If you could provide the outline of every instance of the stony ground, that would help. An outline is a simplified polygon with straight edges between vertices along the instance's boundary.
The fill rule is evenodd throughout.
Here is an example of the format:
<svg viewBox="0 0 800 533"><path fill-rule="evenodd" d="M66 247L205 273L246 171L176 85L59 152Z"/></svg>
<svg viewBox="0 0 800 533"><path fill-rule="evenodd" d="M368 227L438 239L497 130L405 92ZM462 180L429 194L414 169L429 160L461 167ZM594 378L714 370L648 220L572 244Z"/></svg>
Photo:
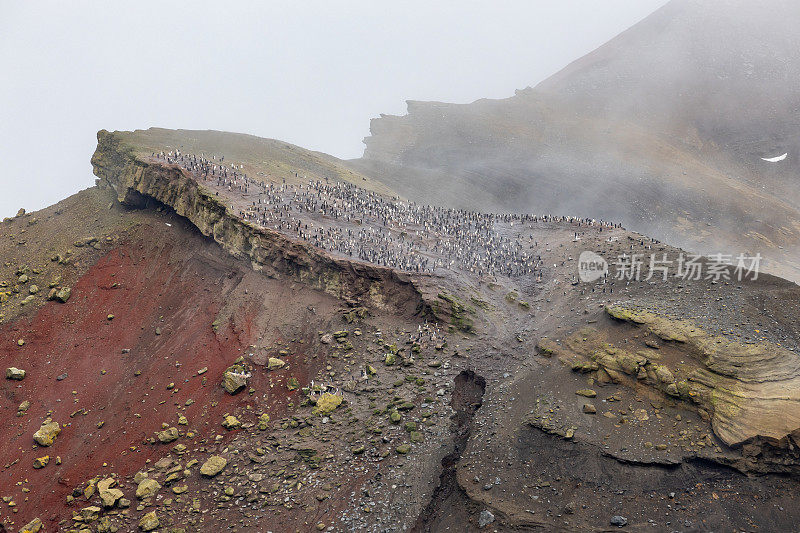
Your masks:
<svg viewBox="0 0 800 533"><path fill-rule="evenodd" d="M603 381L597 370L582 374L558 353L592 328L605 342L632 349L657 351L677 376L688 355L681 346L609 316L604 307L618 303L692 321L711 333L751 343L771 343L797 351L797 286L767 276L754 282L698 281L576 283L579 252L590 249L610 257L622 252L678 251L621 229L609 231L550 223L528 228L546 264L543 279L482 279L460 272L423 279L433 291L430 314L412 312L404 302L387 302L380 308L350 304L285 276L266 277L228 254L167 207L127 210L110 190L94 188L38 213L22 215L0 224L3 292L0 356L3 367L26 371L3 380L0 416L9 436L0 445L0 522L7 531L35 530L40 520L46 531L401 531L529 530L764 531L791 530L798 514L796 475L745 475L768 458L719 441L707 412L663 393L646 380ZM49 289L70 289L63 303Z"/></svg>

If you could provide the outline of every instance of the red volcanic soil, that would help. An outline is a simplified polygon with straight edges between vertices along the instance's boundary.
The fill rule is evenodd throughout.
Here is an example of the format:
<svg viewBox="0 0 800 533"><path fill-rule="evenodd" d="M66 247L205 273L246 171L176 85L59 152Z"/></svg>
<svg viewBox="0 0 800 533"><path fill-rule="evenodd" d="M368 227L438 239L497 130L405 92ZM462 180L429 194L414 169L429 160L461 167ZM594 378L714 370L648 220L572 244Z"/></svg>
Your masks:
<svg viewBox="0 0 800 533"><path fill-rule="evenodd" d="M227 313L215 332L212 325L244 277L254 274L197 234L187 236L186 231L154 222L141 227L130 237L105 255L79 279L67 304L48 302L34 316L22 318L0 328L0 366L25 368L27 375L23 381L1 380L0 418L4 434L0 442L0 496L11 496L16 503L17 514L4 513L0 520L20 525L37 516L50 525L72 514L65 506L67 496L75 487L95 476L116 473L124 478L142 468L146 460L160 457L175 445L148 444L145 440L161 429L162 421L198 435L193 439L179 440L190 448L195 444L213 441L223 414L255 401L245 392L230 397L219 385L222 372L253 343L253 317L261 308L253 297ZM36 447L32 435L49 415L63 428L52 447ZM34 458L50 455L50 464L39 471L33 468ZM17 406L26 399L32 403L25 416L17 417ZM189 426L177 426L178 413L188 417ZM209 368L200 376L198 369Z"/></svg>

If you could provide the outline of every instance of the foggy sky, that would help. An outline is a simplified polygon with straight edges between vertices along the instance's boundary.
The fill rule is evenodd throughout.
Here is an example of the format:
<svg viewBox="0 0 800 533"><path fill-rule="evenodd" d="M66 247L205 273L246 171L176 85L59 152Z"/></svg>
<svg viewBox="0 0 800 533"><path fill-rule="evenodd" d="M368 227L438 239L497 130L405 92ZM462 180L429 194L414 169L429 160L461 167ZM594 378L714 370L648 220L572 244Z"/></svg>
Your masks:
<svg viewBox="0 0 800 533"><path fill-rule="evenodd" d="M466 103L482 97L501 98L513 95L514 90L534 85L664 5L667 0L526 0L515 2L451 2L409 1L390 3L370 1L270 2L51 2L0 0L0 217L13 215L19 207L40 209L93 184L89 159L95 148L97 129L128 130L152 127L225 130L276 138L343 158L360 157L363 137L369 134L369 119L381 113L405 114L405 100L435 100Z"/></svg>

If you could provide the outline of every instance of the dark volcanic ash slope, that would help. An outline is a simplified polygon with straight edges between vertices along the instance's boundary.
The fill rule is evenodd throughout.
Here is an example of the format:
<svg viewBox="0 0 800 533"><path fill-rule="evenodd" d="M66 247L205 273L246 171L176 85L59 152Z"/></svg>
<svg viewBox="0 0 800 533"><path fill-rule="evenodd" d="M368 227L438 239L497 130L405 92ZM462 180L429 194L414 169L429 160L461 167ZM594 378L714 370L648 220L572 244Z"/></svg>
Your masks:
<svg viewBox="0 0 800 533"><path fill-rule="evenodd" d="M760 251L771 260L770 271L800 280L800 197L797 186L797 159L800 155L797 117L800 95L795 80L800 73L797 57L800 6L788 0L753 2L742 0L675 0L635 26L532 89L521 90L506 100L480 100L466 106L433 102L408 102L408 115L374 118L363 158L354 163L359 169L372 172L405 196L461 207L575 214L621 221L628 227L701 253ZM766 163L761 158L790 153L782 163Z"/></svg>
<svg viewBox="0 0 800 533"><path fill-rule="evenodd" d="M481 277L455 268L438 275L411 274L339 257L241 219L179 167L149 158L153 138L136 145L129 134L101 132L93 162L99 185L40 212L21 215L0 224L1 363L27 372L24 378L2 380L0 415L9 435L0 444L0 523L11 533L43 523L47 531L434 531L607 530L617 514L635 531L790 530L798 519L800 456L799 288L772 275L744 281L623 281L574 283L579 252L591 249L610 258L619 253L680 253L677 249L622 229L587 225L575 220L541 220L525 224L531 248L542 257L541 277ZM55 294L69 286L71 293L62 304ZM187 132L153 132L179 139ZM237 137L218 134L231 146Z"/></svg>

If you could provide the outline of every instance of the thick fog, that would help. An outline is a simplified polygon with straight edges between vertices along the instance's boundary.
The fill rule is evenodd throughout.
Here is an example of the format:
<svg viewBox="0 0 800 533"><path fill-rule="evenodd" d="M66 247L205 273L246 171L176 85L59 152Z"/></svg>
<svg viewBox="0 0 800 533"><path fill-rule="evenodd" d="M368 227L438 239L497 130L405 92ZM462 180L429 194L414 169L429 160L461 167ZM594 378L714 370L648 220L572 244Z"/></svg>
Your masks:
<svg viewBox="0 0 800 533"><path fill-rule="evenodd" d="M90 163L97 129L139 129L153 126L234 131L281 139L343 158L360 157L371 116L404 113L406 99L469 102L482 97L500 98L512 95L515 89L534 85L662 6L666 0L610 0L588 3L583 0L498 2L349 2L146 2L124 3L74 2L18 2L2 0L0 11L0 103L0 217L14 214L20 206L33 211L93 184Z"/></svg>

